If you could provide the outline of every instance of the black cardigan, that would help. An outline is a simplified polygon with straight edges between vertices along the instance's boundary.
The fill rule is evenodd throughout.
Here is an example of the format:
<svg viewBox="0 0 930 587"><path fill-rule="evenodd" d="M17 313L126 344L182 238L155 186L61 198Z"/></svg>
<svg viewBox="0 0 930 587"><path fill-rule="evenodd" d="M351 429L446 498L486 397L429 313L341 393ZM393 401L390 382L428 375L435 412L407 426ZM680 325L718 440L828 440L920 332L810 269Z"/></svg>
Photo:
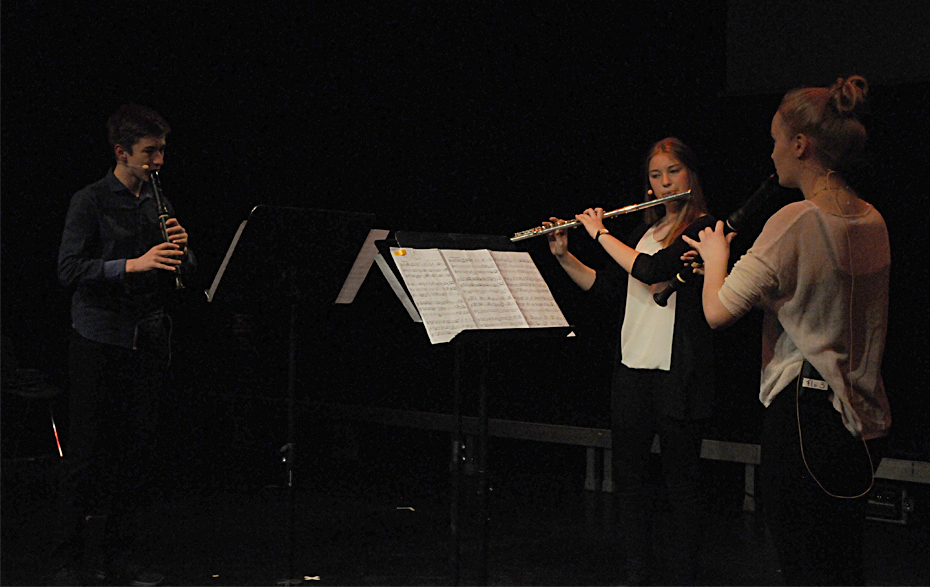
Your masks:
<svg viewBox="0 0 930 587"><path fill-rule="evenodd" d="M702 296L703 277L695 275L676 292L675 321L670 372L663 389L655 391L662 415L688 420L705 418L711 416L714 387L713 374L714 358L712 332L703 315ZM684 267L680 258L690 247L680 236L674 243L652 255L639 254L630 272L637 279L648 284L668 282ZM626 272L617 264L612 262L604 269L599 271L589 293L609 297L619 304L620 326L622 326L628 281ZM695 240L702 228L715 226L716 220L708 214L694 221L684 232ZM622 372L625 368L621 363L620 328L618 328L615 358L614 392L623 384ZM627 245L634 248L649 228L644 223L622 240Z"/></svg>

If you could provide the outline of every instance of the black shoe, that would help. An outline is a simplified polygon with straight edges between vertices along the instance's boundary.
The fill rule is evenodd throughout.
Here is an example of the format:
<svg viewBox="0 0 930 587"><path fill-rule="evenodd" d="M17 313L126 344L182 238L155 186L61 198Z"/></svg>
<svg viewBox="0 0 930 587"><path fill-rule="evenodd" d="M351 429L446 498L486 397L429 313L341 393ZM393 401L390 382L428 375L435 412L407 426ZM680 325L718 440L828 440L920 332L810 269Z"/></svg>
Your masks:
<svg viewBox="0 0 930 587"><path fill-rule="evenodd" d="M96 586L111 585L129 585L135 587L155 587L164 583L166 578L164 574L144 568L140 565L128 564L122 565L90 568L77 572L68 571L60 576L61 582L48 583L52 585L92 585Z"/></svg>
<svg viewBox="0 0 930 587"><path fill-rule="evenodd" d="M622 581L622 585L629 586L641 586L650 585L651 578L647 562L642 560L635 559L631 559L626 561L626 566Z"/></svg>
<svg viewBox="0 0 930 587"><path fill-rule="evenodd" d="M130 579L129 584L134 587L155 587L163 584L166 578L164 574L152 571L147 571L141 573Z"/></svg>
<svg viewBox="0 0 930 587"><path fill-rule="evenodd" d="M127 564L119 575L123 578L123 584L127 584L134 587L155 587L161 585L166 579L165 575L156 571L142 567L141 565Z"/></svg>
<svg viewBox="0 0 930 587"><path fill-rule="evenodd" d="M65 566L66 567L61 567L51 573L47 579L46 583L50 586L74 586L83 585L84 583L82 576L76 569Z"/></svg>

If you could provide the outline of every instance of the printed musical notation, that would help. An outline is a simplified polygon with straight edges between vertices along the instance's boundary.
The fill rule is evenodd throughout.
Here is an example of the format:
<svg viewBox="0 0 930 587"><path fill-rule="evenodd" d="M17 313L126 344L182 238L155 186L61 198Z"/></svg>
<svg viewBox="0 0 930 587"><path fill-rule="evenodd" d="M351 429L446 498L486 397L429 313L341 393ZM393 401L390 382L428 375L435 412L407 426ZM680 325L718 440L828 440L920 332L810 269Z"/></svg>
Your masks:
<svg viewBox="0 0 930 587"><path fill-rule="evenodd" d="M464 329L523 328L569 326L542 277L528 253L508 251L391 248L393 259L416 305L433 344L448 342Z"/></svg>

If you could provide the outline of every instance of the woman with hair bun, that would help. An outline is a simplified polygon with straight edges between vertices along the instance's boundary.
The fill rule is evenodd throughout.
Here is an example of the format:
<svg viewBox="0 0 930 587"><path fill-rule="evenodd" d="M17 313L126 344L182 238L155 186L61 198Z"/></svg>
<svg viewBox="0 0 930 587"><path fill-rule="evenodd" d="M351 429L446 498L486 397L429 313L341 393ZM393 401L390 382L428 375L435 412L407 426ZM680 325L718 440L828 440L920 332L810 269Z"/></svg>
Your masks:
<svg viewBox="0 0 930 587"><path fill-rule="evenodd" d="M761 484L763 503L788 585L862 585L862 542L867 498L881 454L880 439L888 434L891 418L880 370L887 332L890 255L888 232L883 218L848 182L863 155L867 132L860 119L867 102L868 84L862 76L853 76L826 87L801 88L787 92L772 120L773 159L781 186L800 189L805 200L787 205L770 218L752 246L727 275L730 235L724 236L722 223L702 230L697 239L684 237L704 260L703 309L712 328L727 327L755 306L764 310L760 400L766 407L761 440L762 456Z"/></svg>

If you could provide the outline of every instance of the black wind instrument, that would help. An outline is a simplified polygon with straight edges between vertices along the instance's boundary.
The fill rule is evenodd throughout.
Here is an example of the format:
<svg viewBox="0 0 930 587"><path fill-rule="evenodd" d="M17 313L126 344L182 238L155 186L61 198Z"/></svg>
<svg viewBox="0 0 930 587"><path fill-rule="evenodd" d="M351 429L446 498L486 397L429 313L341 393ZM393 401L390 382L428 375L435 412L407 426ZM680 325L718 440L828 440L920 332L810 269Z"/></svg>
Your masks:
<svg viewBox="0 0 930 587"><path fill-rule="evenodd" d="M779 208L792 201L793 191L779 186L777 174L773 173L765 179L753 195L737 210L730 215L723 225L725 234L739 231L767 211L774 214L772 207L776 206ZM693 269L687 266L670 281L665 289L654 294L654 301L664 308L672 294L686 284L693 274Z"/></svg>
<svg viewBox="0 0 930 587"><path fill-rule="evenodd" d="M158 216L163 238L166 242L170 242L166 224L170 217L167 207L164 201L159 175L157 170L150 170L150 181L158 212ZM177 269L174 276L176 290L181 290L185 288Z"/></svg>

